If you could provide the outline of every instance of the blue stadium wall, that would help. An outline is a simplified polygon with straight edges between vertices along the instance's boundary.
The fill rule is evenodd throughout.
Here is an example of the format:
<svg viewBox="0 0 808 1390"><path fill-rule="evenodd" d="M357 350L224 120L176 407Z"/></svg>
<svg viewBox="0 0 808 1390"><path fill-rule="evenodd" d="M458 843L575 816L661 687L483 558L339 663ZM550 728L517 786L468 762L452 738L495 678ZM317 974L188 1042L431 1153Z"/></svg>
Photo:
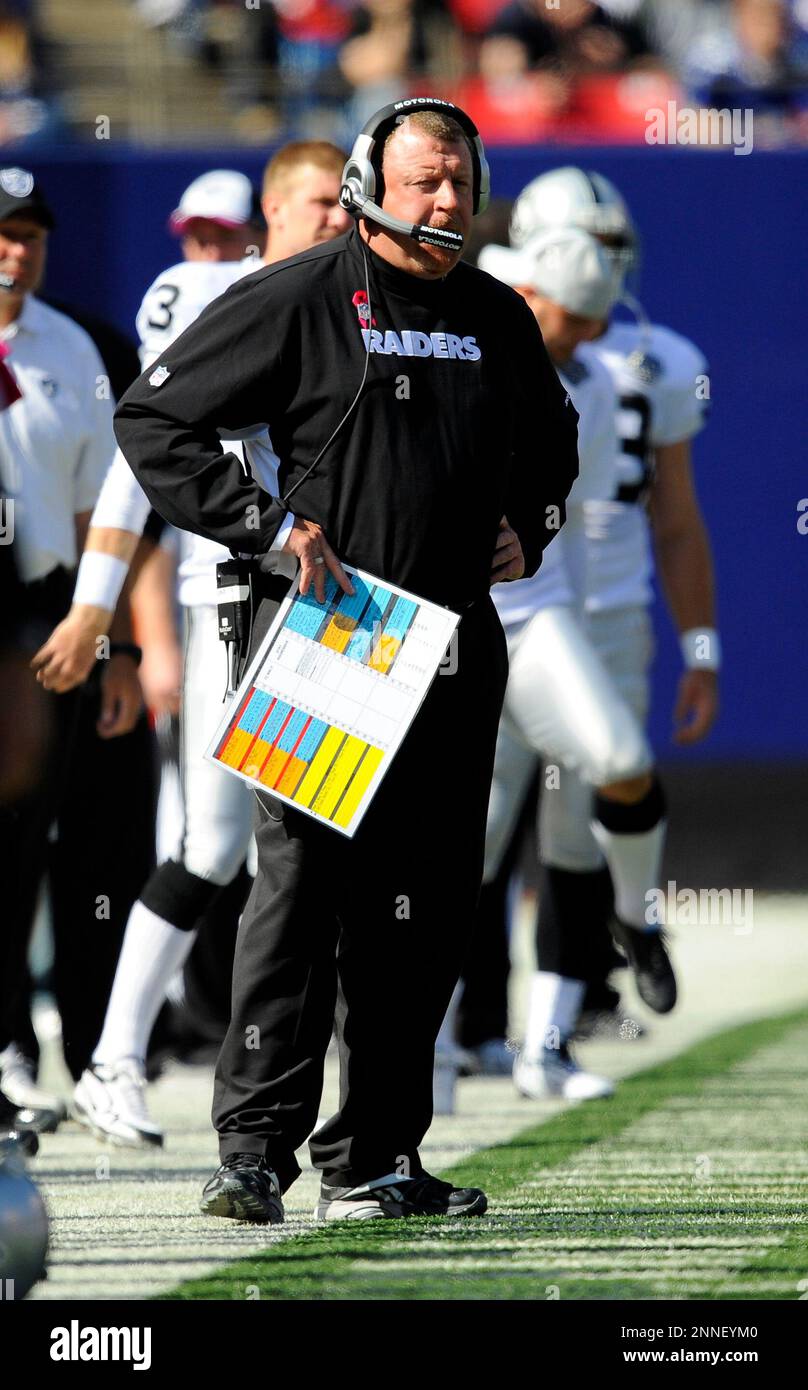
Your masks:
<svg viewBox="0 0 808 1390"><path fill-rule="evenodd" d="M808 633L806 622L806 572L808 537L797 532L798 502L808 495L806 459L808 224L808 152L733 153L663 148L492 150L491 156L494 196L513 197L531 176L559 164L578 162L608 175L625 192L644 240L641 293L651 317L693 338L710 363L712 406L709 426L694 446L698 488L714 543L725 659L722 718L709 739L695 751L677 751L671 743L671 710L679 668L676 642L663 606L657 605L652 733L660 758L699 761L807 757ZM131 332L140 297L154 275L176 259L176 244L165 232L165 220L188 181L209 167L239 167L257 181L265 159L248 151L144 153L99 146L99 150L41 151L27 162L41 178L61 222L53 237L47 288L51 294L104 315Z"/></svg>

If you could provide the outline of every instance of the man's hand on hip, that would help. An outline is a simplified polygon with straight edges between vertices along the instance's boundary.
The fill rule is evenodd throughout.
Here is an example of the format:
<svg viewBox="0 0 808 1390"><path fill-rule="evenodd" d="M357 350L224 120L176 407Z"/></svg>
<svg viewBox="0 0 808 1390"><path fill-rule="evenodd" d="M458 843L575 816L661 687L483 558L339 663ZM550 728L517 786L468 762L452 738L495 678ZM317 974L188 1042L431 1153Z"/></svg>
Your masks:
<svg viewBox="0 0 808 1390"><path fill-rule="evenodd" d="M505 515L500 521L491 570L491 584L523 578L525 570L524 557L518 536L511 528Z"/></svg>
<svg viewBox="0 0 808 1390"><path fill-rule="evenodd" d="M326 539L321 527L317 524L301 518L297 518L281 552L294 555L299 562L301 571L299 588L300 594L306 596L313 581L316 600L322 604L325 599L326 572L330 572L346 594L353 595L355 591L352 584Z"/></svg>

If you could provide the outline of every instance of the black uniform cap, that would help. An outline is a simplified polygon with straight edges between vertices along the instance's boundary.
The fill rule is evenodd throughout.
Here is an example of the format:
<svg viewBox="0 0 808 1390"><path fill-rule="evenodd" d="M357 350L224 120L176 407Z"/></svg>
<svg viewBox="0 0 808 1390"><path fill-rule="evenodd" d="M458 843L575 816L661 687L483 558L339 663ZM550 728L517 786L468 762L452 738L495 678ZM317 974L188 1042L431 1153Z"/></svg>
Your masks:
<svg viewBox="0 0 808 1390"><path fill-rule="evenodd" d="M30 172L17 166L0 166L0 222L15 216L23 214L32 218L48 229L55 227L55 220L50 208Z"/></svg>

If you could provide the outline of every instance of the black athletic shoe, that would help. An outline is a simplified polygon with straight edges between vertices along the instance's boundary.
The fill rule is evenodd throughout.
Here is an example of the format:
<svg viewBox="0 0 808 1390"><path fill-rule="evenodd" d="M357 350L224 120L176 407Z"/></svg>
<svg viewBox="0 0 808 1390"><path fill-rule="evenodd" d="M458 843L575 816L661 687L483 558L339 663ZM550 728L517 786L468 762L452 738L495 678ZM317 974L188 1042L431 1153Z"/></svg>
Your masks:
<svg viewBox="0 0 808 1390"><path fill-rule="evenodd" d="M204 1214L258 1224L280 1224L285 1220L278 1179L262 1157L252 1154L236 1153L227 1157L204 1188L200 1208Z"/></svg>
<svg viewBox="0 0 808 1390"><path fill-rule="evenodd" d="M14 1155L30 1158L37 1154L39 1147L39 1142L37 1134L31 1131L0 1128L0 1162L4 1158Z"/></svg>
<svg viewBox="0 0 808 1390"><path fill-rule="evenodd" d="M612 930L618 942L625 951L634 973L639 994L648 1007L658 1013L666 1013L673 1009L677 998L676 980L666 948L666 939L663 930L645 931L628 925L614 917L612 925Z"/></svg>
<svg viewBox="0 0 808 1390"><path fill-rule="evenodd" d="M0 1088L0 1126L4 1128L13 1127L19 1108L11 1102Z"/></svg>
<svg viewBox="0 0 808 1390"><path fill-rule="evenodd" d="M420 1216L437 1216L460 1217L481 1215L487 1210L487 1199L483 1190L472 1188L459 1188L426 1174L414 1179L388 1178L351 1187L333 1187L322 1183L320 1201L315 1210L317 1220L397 1218Z"/></svg>
<svg viewBox="0 0 808 1390"><path fill-rule="evenodd" d="M38 1137L32 1126L25 1123L26 1113L13 1104L0 1089L0 1158L14 1154L32 1158L38 1152L39 1144Z"/></svg>

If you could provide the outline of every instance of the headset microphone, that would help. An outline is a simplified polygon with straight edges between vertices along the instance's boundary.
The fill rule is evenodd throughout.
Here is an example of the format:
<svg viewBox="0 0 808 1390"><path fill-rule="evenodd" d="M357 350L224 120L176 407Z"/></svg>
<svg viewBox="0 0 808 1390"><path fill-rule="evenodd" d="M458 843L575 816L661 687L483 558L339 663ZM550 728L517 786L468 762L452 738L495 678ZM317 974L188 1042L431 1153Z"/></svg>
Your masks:
<svg viewBox="0 0 808 1390"><path fill-rule="evenodd" d="M428 243L450 251L461 251L465 242L461 234L451 229L419 224L411 224L386 212L370 198L362 194L350 183L345 183L340 192L340 203L345 209L367 217L386 229L403 234L420 242Z"/></svg>

